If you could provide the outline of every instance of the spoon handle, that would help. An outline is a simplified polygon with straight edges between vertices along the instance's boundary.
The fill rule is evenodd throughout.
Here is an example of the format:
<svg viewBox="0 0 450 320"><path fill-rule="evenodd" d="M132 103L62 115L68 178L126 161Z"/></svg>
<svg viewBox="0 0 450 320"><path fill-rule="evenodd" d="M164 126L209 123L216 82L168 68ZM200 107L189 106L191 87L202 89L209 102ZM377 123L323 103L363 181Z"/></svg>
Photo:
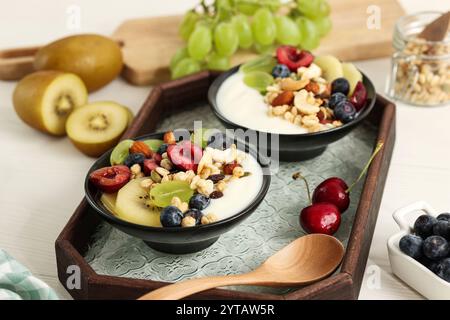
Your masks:
<svg viewBox="0 0 450 320"><path fill-rule="evenodd" d="M230 285L256 284L261 281L253 272L245 274L237 275L218 276L202 278L198 278L172 284L150 292L139 298L139 300L178 300L196 293L210 289Z"/></svg>

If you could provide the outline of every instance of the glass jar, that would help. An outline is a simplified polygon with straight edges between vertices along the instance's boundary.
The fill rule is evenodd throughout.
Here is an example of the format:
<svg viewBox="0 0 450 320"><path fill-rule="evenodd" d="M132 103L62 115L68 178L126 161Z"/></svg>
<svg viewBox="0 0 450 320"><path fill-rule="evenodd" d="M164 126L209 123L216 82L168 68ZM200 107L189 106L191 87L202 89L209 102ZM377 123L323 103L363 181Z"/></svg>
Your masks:
<svg viewBox="0 0 450 320"><path fill-rule="evenodd" d="M450 102L450 32L443 41L436 42L428 41L417 37L424 27L443 14L440 12L421 12L414 14L405 16L398 20L394 31L393 44L395 51L392 57L392 66L390 78L388 82L387 94L393 98L410 104L422 106L428 106L441 105Z"/></svg>

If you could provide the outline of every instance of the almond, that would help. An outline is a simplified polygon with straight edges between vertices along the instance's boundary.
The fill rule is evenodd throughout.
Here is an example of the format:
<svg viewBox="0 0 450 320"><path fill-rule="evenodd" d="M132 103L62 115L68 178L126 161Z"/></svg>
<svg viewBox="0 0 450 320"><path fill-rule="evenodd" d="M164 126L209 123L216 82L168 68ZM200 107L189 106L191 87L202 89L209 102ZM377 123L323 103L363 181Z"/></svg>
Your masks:
<svg viewBox="0 0 450 320"><path fill-rule="evenodd" d="M169 144L174 144L176 143L176 139L174 133L171 131L165 133L163 138L164 142L164 143Z"/></svg>
<svg viewBox="0 0 450 320"><path fill-rule="evenodd" d="M153 154L152 150L150 149L148 145L141 141L137 141L133 143L133 144L129 150L129 151L131 154L138 153L142 153L147 158L151 158Z"/></svg>
<svg viewBox="0 0 450 320"><path fill-rule="evenodd" d="M320 91L320 87L318 83L314 82L312 82L308 83L305 87L305 91L306 90L315 94L315 95L319 93Z"/></svg>
<svg viewBox="0 0 450 320"><path fill-rule="evenodd" d="M234 162L226 164L225 164L223 168L223 171L225 175L231 175L233 174L233 170L237 167L241 167L240 166L238 163Z"/></svg>
<svg viewBox="0 0 450 320"><path fill-rule="evenodd" d="M279 106L286 105L290 105L293 103L294 99L294 93L291 91L285 91L281 93L271 102L272 106Z"/></svg>
<svg viewBox="0 0 450 320"><path fill-rule="evenodd" d="M307 79L305 80L294 80L291 78L285 78L281 81L280 85L281 89L287 91L297 91L302 89L311 81Z"/></svg>

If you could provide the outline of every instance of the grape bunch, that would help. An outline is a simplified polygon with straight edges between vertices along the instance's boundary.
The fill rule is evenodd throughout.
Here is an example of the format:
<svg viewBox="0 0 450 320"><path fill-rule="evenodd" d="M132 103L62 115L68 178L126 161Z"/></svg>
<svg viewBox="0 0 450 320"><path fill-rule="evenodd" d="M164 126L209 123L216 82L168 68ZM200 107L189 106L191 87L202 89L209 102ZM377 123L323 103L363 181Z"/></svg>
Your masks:
<svg viewBox="0 0 450 320"><path fill-rule="evenodd" d="M186 41L186 45L178 50L171 59L170 68L173 80L205 69L214 70L227 70L231 65L231 57L240 49L250 49L260 53L272 53L277 45L286 45L295 46L307 50L312 50L319 46L321 37L325 36L331 29L330 7L326 0L292 0L288 2L277 0L219 0L211 1L203 0L198 6L185 14L179 29L180 36Z"/></svg>

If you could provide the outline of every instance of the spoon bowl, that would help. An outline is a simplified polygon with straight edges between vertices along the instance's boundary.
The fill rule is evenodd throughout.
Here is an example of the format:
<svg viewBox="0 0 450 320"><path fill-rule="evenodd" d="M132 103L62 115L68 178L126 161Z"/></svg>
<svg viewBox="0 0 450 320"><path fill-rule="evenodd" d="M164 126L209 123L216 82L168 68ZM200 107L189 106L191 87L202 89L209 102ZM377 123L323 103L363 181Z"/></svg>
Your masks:
<svg viewBox="0 0 450 320"><path fill-rule="evenodd" d="M193 279L169 285L153 291L141 297L139 300L171 300L180 299L201 291L223 286L234 285L290 286L294 286L305 285L322 279L328 276L335 271L342 261L344 254L344 248L341 242L337 239L331 236L322 234L311 234L299 238L282 249L269 258L259 267L253 271L245 274L220 276Z"/></svg>

